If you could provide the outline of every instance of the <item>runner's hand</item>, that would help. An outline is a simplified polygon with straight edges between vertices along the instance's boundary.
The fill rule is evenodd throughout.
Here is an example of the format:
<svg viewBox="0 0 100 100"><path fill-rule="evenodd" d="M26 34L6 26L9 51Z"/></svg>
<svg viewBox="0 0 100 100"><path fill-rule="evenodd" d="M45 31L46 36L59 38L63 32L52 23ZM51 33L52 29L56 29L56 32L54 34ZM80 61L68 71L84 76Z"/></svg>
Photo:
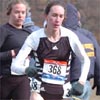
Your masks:
<svg viewBox="0 0 100 100"><path fill-rule="evenodd" d="M84 86L78 82L72 86L71 93L73 95L78 96L82 95Z"/></svg>
<svg viewBox="0 0 100 100"><path fill-rule="evenodd" d="M30 77L36 77L37 75L37 69L35 65L35 60L34 62L33 58L30 58L30 62L29 67L26 68L25 73Z"/></svg>
<svg viewBox="0 0 100 100"><path fill-rule="evenodd" d="M27 67L25 71L26 74L30 77L36 77L37 75L37 71L36 67L31 68L33 67Z"/></svg>

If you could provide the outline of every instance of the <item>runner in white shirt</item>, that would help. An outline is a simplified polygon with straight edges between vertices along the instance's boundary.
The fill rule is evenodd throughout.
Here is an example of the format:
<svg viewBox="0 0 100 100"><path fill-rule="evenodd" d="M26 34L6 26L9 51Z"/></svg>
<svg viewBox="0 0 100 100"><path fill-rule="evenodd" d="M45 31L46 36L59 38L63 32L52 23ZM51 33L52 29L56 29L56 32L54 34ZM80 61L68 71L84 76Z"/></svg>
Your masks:
<svg viewBox="0 0 100 100"><path fill-rule="evenodd" d="M80 95L82 92L84 84L86 81L90 65L90 63L89 59L86 54L77 36L71 31L61 26L64 19L64 15L65 11L63 6L60 1L51 1L47 6L45 10L45 15L47 23L46 27L32 33L26 40L18 55L13 61L11 66L12 74L23 75L23 74L27 74L27 70L31 69L29 68L31 67L25 66L25 62L31 50L34 50L34 53L36 62L35 69L39 69L38 70L35 74L38 74L34 76L36 78L36 82L38 82L38 87L35 87L37 91L38 88L38 93L40 93L44 100L60 100L63 98L67 97L67 99L70 95L69 92L70 92L74 95ZM81 62L82 72L78 82L75 86L71 88L70 79L70 66L71 56L71 52L74 52L79 58ZM34 96L34 91L32 96L33 96L31 100L41 100ZM31 71L34 73L34 67ZM36 84L33 85L33 86L34 87Z"/></svg>

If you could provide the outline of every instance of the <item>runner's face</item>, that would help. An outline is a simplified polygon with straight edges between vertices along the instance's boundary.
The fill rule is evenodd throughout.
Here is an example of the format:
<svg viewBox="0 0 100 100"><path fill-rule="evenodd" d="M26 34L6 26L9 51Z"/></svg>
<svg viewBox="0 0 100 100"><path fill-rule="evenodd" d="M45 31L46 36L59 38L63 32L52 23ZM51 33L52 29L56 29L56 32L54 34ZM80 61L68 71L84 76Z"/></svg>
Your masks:
<svg viewBox="0 0 100 100"><path fill-rule="evenodd" d="M65 12L63 7L59 5L54 5L56 6L52 6L50 10L50 11L46 17L47 23L47 27L48 27L53 30L58 30L60 26L61 26L64 19L64 12Z"/></svg>
<svg viewBox="0 0 100 100"><path fill-rule="evenodd" d="M11 12L9 16L9 22L13 25L20 28L21 27L22 27L24 20L26 16L26 6L23 4L16 4L14 5L13 6Z"/></svg>

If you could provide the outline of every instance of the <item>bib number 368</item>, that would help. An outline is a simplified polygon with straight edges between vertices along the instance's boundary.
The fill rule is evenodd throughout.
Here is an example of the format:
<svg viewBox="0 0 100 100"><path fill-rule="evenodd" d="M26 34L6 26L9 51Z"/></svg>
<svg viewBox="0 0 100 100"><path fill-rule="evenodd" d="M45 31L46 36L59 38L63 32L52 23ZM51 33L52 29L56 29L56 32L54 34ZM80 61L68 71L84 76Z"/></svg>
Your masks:
<svg viewBox="0 0 100 100"><path fill-rule="evenodd" d="M49 65L49 69L48 72L51 73L60 75L61 73L61 67L59 66L53 65Z"/></svg>

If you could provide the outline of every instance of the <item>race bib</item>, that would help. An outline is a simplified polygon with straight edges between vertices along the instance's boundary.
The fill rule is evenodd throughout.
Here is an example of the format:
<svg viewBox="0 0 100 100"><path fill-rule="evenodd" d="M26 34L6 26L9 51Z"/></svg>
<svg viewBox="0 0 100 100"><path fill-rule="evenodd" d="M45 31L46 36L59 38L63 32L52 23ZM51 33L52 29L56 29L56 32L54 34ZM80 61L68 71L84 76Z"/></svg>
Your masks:
<svg viewBox="0 0 100 100"><path fill-rule="evenodd" d="M41 82L34 78L32 78L31 77L30 82L31 91L35 91L39 93L40 91L41 86Z"/></svg>
<svg viewBox="0 0 100 100"><path fill-rule="evenodd" d="M59 84L60 85L64 84L66 75L67 63L66 61L62 61L50 60L45 59L44 62L43 70L42 79L43 82L54 84Z"/></svg>

